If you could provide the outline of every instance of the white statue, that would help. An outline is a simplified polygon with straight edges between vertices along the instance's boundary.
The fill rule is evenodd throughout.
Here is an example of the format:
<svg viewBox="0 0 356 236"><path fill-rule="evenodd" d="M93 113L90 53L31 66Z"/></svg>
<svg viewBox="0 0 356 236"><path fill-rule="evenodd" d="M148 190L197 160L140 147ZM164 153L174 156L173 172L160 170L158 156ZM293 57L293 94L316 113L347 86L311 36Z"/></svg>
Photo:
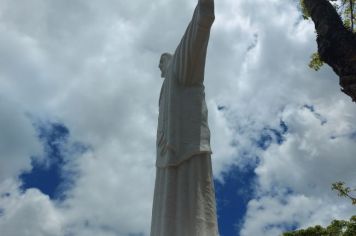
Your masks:
<svg viewBox="0 0 356 236"><path fill-rule="evenodd" d="M211 162L210 133L207 120L207 109L203 81L206 56L211 26L214 21L214 0L199 0L192 19L181 41L173 55L166 53L162 54L159 65L164 79L159 100L159 113L157 135L157 144L156 177L152 215L151 236L218 236L218 230L216 212L215 194L213 182Z"/></svg>

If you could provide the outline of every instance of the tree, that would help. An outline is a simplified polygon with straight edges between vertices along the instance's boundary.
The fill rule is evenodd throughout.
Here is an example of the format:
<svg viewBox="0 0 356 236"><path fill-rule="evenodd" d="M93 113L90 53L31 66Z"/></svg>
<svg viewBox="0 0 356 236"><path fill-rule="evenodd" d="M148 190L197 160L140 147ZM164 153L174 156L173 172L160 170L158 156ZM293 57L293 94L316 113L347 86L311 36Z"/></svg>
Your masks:
<svg viewBox="0 0 356 236"><path fill-rule="evenodd" d="M355 236L356 234L356 215L355 215L351 217L349 221L341 220L336 220L332 221L330 225L325 228L319 225L295 231L283 233L283 236Z"/></svg>
<svg viewBox="0 0 356 236"><path fill-rule="evenodd" d="M330 0L333 4L326 0L301 0L304 17L306 18L311 17L314 23L317 34L318 54L313 54L310 66L315 66L315 68L320 68L323 62L327 63L339 77L341 90L350 97L356 103L356 35L353 31L355 30L355 16L354 12L355 8L356 0L339 0L341 4L338 5L334 0Z"/></svg>
<svg viewBox="0 0 356 236"><path fill-rule="evenodd" d="M355 32L356 30L354 26L355 25L356 17L355 19L356 14L354 14L355 8L356 0L340 0L338 3L337 0L329 0L335 8L340 16L341 16L344 24L346 28L347 28L353 32ZM312 54L310 64L309 62L309 67L314 70L317 71L324 65L323 61L321 60L319 55L318 52L316 52ZM311 18L307 10L304 3L304 0L300 0L302 9L303 17L303 18L307 20Z"/></svg>
<svg viewBox="0 0 356 236"><path fill-rule="evenodd" d="M282 236L356 236L356 214L350 218L350 221L340 220L333 220L330 225L325 228L319 225L307 228L308 229L302 229L294 231L286 232ZM337 182L332 184L332 190L337 190L339 197L346 197L351 200L353 205L356 205L356 197L351 196L351 192L356 190L346 186L344 182Z"/></svg>
<svg viewBox="0 0 356 236"><path fill-rule="evenodd" d="M350 199L353 205L356 205L356 197L354 197L350 194L352 194L352 191L356 192L356 188L352 190L350 187L345 186L345 183L343 182L337 182L332 184L332 190L336 190L337 191L339 196L341 197L345 197Z"/></svg>

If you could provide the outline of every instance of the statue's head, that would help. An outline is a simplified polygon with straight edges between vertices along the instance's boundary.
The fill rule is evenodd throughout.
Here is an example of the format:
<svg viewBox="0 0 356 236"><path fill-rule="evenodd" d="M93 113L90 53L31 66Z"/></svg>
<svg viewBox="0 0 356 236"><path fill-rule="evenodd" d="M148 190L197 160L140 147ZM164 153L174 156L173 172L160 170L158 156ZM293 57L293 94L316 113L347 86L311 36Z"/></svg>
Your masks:
<svg viewBox="0 0 356 236"><path fill-rule="evenodd" d="M159 67L161 71L161 77L164 78L166 77L167 69L170 62L173 57L172 54L168 53L163 53L160 58Z"/></svg>

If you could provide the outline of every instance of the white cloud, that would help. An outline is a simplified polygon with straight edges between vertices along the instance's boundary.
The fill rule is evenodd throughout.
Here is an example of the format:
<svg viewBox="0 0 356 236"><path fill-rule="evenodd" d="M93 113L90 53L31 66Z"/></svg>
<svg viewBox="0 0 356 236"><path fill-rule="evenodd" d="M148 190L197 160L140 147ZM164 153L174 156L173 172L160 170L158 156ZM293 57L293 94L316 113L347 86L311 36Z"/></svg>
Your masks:
<svg viewBox="0 0 356 236"><path fill-rule="evenodd" d="M335 202L325 200L318 197L308 197L302 194L294 195L286 196L266 196L256 200L251 200L248 205L248 212L245 219L245 223L240 233L242 236L255 235L260 235L271 236L280 235L284 232L286 227L290 228L296 226L302 228L321 224L325 225L330 223L331 219L344 217L346 212L350 213L350 206L346 204L339 204L335 208Z"/></svg>
<svg viewBox="0 0 356 236"><path fill-rule="evenodd" d="M7 198L22 207L5 210L5 216L12 211L13 218L0 217L0 229L13 230L13 235L22 235L22 229L11 226L22 220L27 209L36 215L43 209L49 209L45 216L54 220L47 226L31 220L29 227L40 235L49 232L60 235L64 232L76 235L126 235L130 233L149 232L154 177L155 133L158 111L158 99L161 82L157 65L160 53L174 50L191 17L195 1L153 1L55 1L31 0L21 3L17 1L1 0L0 19L0 81L2 85L1 97L9 98L0 102L0 107L5 115L0 117L0 128L9 132L0 134L1 157L19 156L0 159L0 179L11 178L24 168L30 168L29 156L40 150L29 120L23 114L23 110L42 120L59 121L69 128L72 139L90 145L90 151L70 163L80 170L80 174L66 201L57 206L37 190L30 190L24 194L14 194ZM354 142L347 138L348 132L355 129L353 122L356 116L355 106L339 90L336 77L328 67L316 73L307 69L308 57L316 48L313 24L301 20L295 1L248 1L216 0L216 19L211 35L205 80L214 155L214 173L221 181L223 175L233 164L242 167L251 162L255 162L254 156L259 155L262 161L256 170L258 178L256 190L260 197L250 202L242 233L259 232L269 224L296 221L302 226L318 222L327 223L333 216L347 217L343 202L330 192L330 182L340 179L354 183L351 168L355 164L351 154L355 153ZM278 129L282 118L290 129L282 146L273 145L263 153L253 142L265 127ZM278 197L272 197L271 188L283 190L288 187L294 191L282 205ZM305 104L312 105L327 122L322 126L315 114L304 108ZM323 207L326 203L333 210L329 215ZM43 208L37 210L31 208L35 201ZM0 182L4 192L10 186ZM272 234L281 229L273 228L268 231ZM15 149L4 141L17 144ZM225 106L224 110L218 111L217 106ZM53 222L57 222L59 228L54 227Z"/></svg>
<svg viewBox="0 0 356 236"><path fill-rule="evenodd" d="M0 219L0 228L3 235L10 236L21 236L19 235L28 236L34 235L43 236L59 236L63 235L62 220L62 216L58 211L58 210L50 200L49 197L43 194L36 189L28 189L25 193L21 194L18 191L18 183L8 180L3 182L0 188L0 192L6 191L7 196L2 195L0 199L0 206L4 207L4 215Z"/></svg>
<svg viewBox="0 0 356 236"><path fill-rule="evenodd" d="M346 136L342 136L335 139L331 139L338 133L348 132L351 124L347 118L355 111L347 112L336 117L325 115L328 122L323 125L319 119L309 110L301 107L299 110L285 111L284 120L289 128L289 132L286 136L286 141L281 145L273 144L261 157L261 164L256 168L259 184L256 191L259 198L250 201L244 227L240 235L252 235L256 234L273 235L283 232L283 224L296 224L300 227L304 227L317 224L327 225L334 219L348 219L353 213L350 203L338 197L336 193L331 191L331 183L338 181L344 181L353 185L355 179L353 167L355 163L354 156L356 150L354 146L355 141ZM284 191L292 191L287 197ZM275 225L269 229L268 225ZM345 127L343 131L339 128Z"/></svg>
<svg viewBox="0 0 356 236"><path fill-rule="evenodd" d="M1 112L0 121L0 173L0 183L6 179L15 177L20 170L27 170L31 168L30 162L31 162L30 157L41 154L41 146L37 139L34 127L32 126L30 118L26 115L26 111L22 109L20 104L2 97L0 93L0 108Z"/></svg>

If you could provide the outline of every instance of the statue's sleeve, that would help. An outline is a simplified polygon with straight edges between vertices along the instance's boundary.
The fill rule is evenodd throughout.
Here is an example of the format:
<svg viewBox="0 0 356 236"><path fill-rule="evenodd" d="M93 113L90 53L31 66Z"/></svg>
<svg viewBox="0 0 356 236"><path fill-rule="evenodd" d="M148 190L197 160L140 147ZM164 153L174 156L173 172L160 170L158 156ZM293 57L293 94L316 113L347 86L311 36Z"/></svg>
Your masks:
<svg viewBox="0 0 356 236"><path fill-rule="evenodd" d="M191 21L173 56L172 64L174 76L178 81L181 84L185 86L191 86L203 83L204 79L204 73L206 56L210 32L211 27L215 18L214 13L214 0L200 0L195 10Z"/></svg>

